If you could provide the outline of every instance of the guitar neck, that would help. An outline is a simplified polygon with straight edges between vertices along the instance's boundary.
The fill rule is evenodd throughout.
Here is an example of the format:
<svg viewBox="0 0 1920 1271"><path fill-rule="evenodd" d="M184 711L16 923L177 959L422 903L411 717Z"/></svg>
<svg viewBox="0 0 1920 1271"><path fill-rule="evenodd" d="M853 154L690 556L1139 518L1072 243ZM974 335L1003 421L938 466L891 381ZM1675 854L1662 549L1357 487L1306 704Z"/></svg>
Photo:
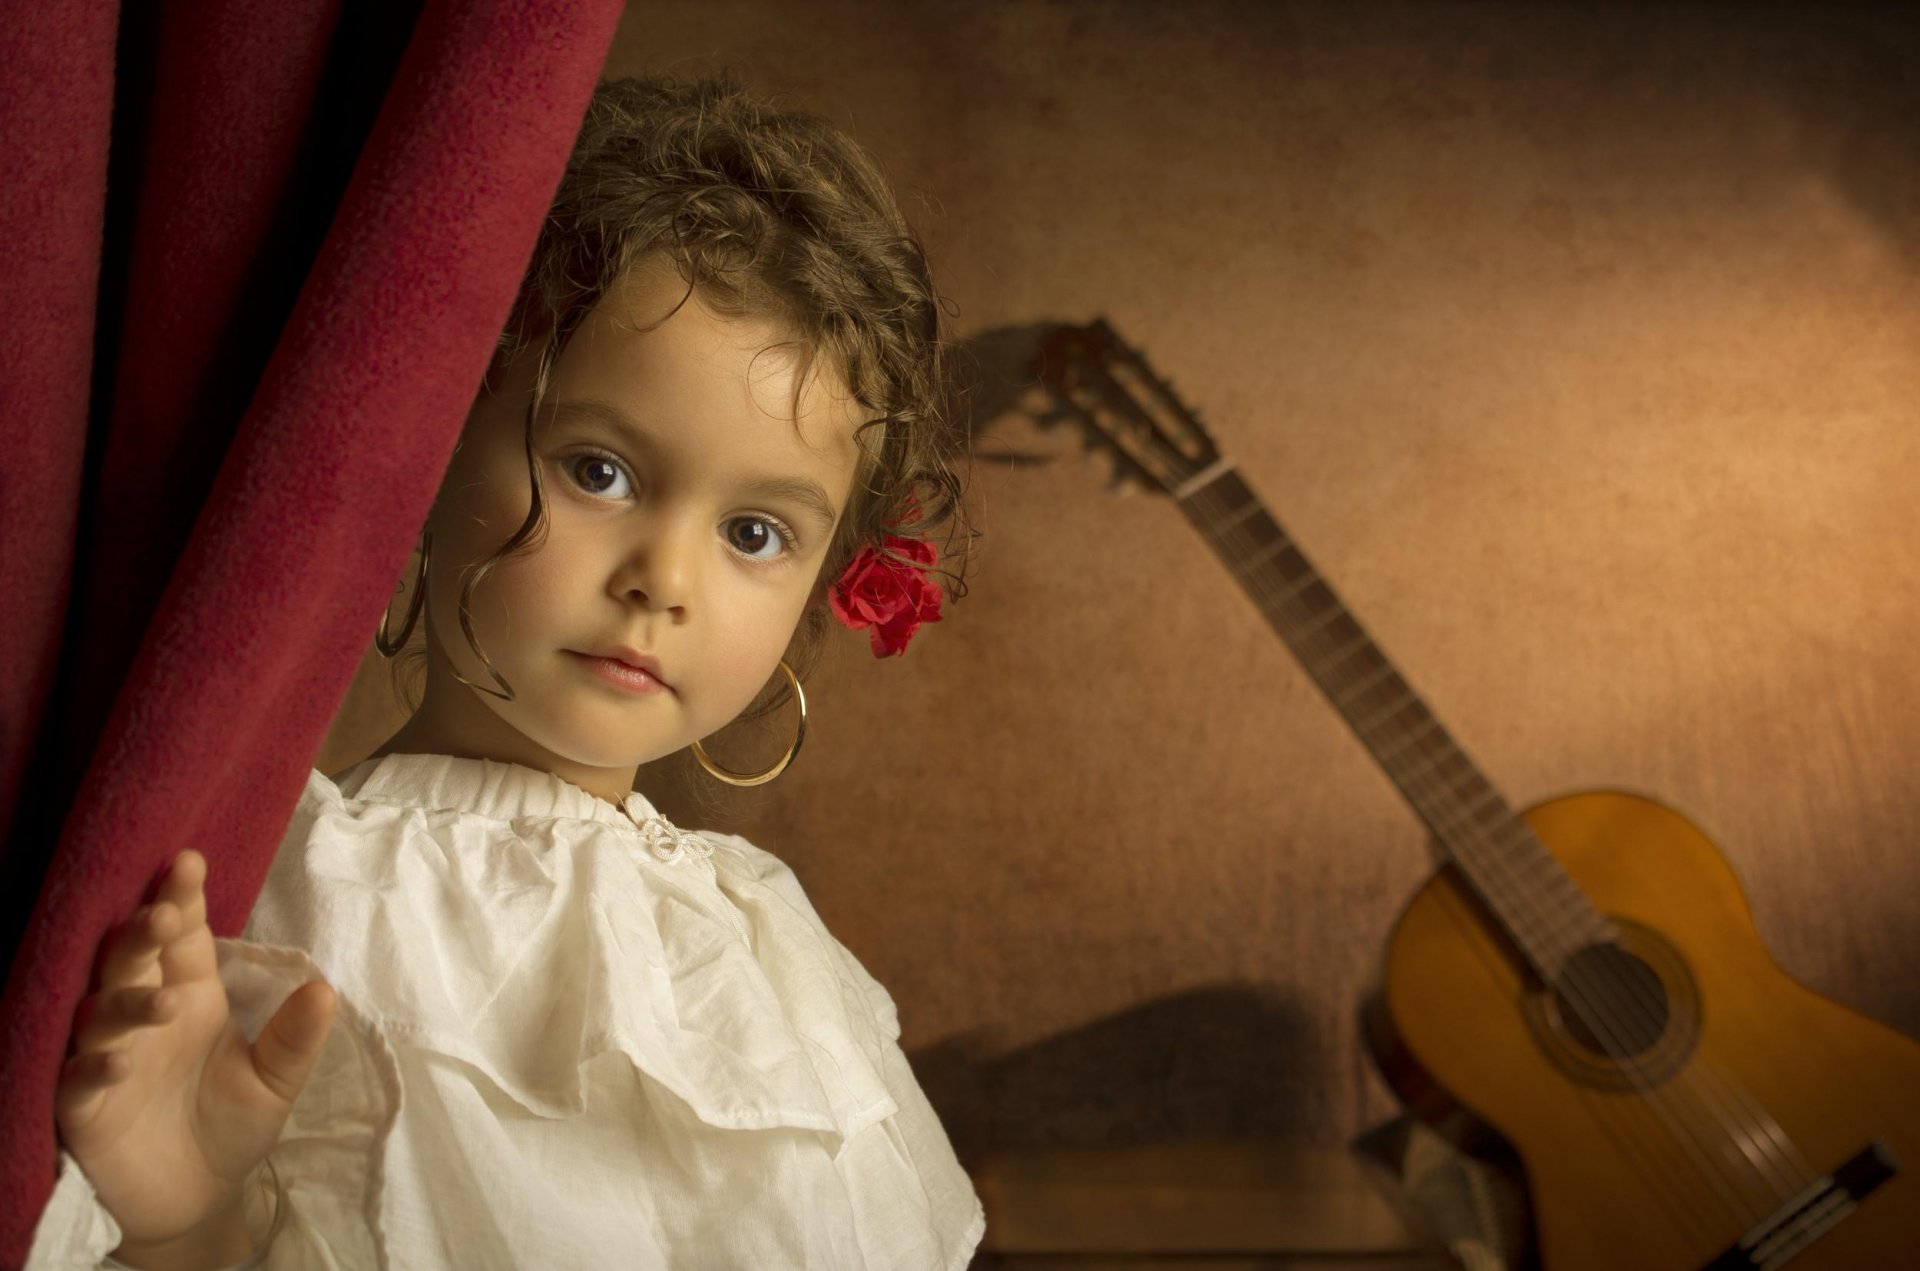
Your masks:
<svg viewBox="0 0 1920 1271"><path fill-rule="evenodd" d="M1610 933L1610 926L1473 763L1250 488L1230 466L1222 464L1175 492L1176 500L1329 701L1434 835L1537 974L1548 981L1571 952Z"/></svg>

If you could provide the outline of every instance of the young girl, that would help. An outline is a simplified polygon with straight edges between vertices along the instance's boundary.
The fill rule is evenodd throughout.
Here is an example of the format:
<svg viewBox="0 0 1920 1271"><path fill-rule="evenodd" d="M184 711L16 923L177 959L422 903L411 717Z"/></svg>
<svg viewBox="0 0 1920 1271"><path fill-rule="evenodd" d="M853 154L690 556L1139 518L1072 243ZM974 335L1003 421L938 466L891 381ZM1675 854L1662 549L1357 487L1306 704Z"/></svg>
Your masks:
<svg viewBox="0 0 1920 1271"><path fill-rule="evenodd" d="M104 942L98 991L82 1004L57 1100L64 1170L34 1244L33 1266L353 1268L393 1267L958 1268L984 1230L980 1205L905 1060L889 995L823 927L790 869L739 837L681 831L631 788L639 765L688 746L719 779L746 784L697 747L769 689L789 698L829 610L892 653L939 610L928 537L959 510L939 404L940 313L920 250L869 159L827 124L766 109L728 85L625 81L598 93L495 362L423 530L405 617L380 639L390 657L424 610L427 676L421 708L374 756L334 778L313 773L241 942L214 941L204 921L202 858L181 854L153 900Z"/></svg>

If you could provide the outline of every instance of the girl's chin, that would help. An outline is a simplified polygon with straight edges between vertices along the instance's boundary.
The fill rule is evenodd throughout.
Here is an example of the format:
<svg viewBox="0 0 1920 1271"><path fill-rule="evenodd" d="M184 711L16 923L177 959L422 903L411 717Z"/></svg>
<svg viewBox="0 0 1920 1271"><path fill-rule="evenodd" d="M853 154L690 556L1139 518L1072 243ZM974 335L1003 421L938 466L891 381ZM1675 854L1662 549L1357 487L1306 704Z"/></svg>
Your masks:
<svg viewBox="0 0 1920 1271"><path fill-rule="evenodd" d="M536 743L558 760L576 767L610 772L631 771L683 748L688 743L677 739L631 738L623 745L609 745L610 737L605 733L583 738L574 730L569 730L569 735L557 735Z"/></svg>
<svg viewBox="0 0 1920 1271"><path fill-rule="evenodd" d="M583 767L605 769L634 768L689 745L691 738L678 737L679 729L637 726L631 712L578 709L578 703L568 702L569 710L563 711L525 712L522 703L490 702L495 714L529 743L559 760Z"/></svg>

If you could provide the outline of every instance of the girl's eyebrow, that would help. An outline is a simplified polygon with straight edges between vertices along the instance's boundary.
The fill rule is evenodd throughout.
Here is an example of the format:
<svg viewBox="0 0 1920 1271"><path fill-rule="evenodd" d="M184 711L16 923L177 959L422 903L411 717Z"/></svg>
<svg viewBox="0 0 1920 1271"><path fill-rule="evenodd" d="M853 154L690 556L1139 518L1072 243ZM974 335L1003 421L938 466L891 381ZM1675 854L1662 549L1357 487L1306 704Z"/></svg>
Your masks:
<svg viewBox="0 0 1920 1271"><path fill-rule="evenodd" d="M830 530L834 526L837 514L826 491L818 484L808 479L799 477L772 477L751 483L745 487L749 493L772 499L788 500L813 516L824 530Z"/></svg>
<svg viewBox="0 0 1920 1271"><path fill-rule="evenodd" d="M822 486L810 479L798 476L762 477L743 486L746 492L755 496L789 501L818 520L823 530L832 530L838 514L829 495ZM640 450L651 449L651 441L625 412L613 403L598 399L577 398L553 404L551 419L583 415L601 422L621 433Z"/></svg>

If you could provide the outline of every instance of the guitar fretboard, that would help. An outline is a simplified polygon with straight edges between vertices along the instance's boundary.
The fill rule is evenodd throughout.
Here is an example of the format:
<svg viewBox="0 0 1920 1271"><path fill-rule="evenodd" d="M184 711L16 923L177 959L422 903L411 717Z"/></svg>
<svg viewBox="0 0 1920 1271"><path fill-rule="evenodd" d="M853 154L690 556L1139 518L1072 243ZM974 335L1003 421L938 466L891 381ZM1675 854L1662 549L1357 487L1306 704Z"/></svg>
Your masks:
<svg viewBox="0 0 1920 1271"><path fill-rule="evenodd" d="M1599 913L1460 747L1239 475L1226 467L1196 487L1176 492L1177 500L1320 689L1433 833L1542 980L1551 981L1567 957L1582 946L1614 936L1611 923Z"/></svg>

